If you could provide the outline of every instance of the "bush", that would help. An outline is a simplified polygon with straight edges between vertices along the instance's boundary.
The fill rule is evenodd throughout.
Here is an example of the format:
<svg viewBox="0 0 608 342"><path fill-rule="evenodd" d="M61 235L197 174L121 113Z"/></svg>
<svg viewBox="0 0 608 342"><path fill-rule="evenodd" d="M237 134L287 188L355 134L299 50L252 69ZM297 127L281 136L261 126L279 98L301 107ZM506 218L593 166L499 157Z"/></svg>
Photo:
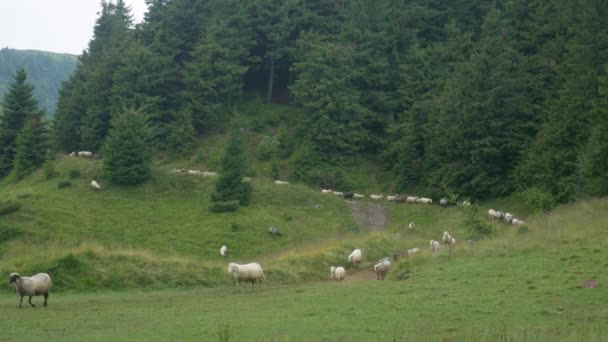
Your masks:
<svg viewBox="0 0 608 342"><path fill-rule="evenodd" d="M74 169L69 171L69 178L72 179L76 179L80 178L81 174L80 170Z"/></svg>
<svg viewBox="0 0 608 342"><path fill-rule="evenodd" d="M467 206L463 206L461 207L464 212L464 216L465 224L467 228L471 233L471 237L476 238L481 238L490 236L494 234L494 229L492 225L486 221L481 218L479 214L479 207L475 205L471 205Z"/></svg>
<svg viewBox="0 0 608 342"><path fill-rule="evenodd" d="M45 179L48 180L54 178L57 174L54 163L54 160L50 159L49 159L43 164L43 168Z"/></svg>
<svg viewBox="0 0 608 342"><path fill-rule="evenodd" d="M59 190L60 189L67 188L67 187L71 187L71 182L69 181L63 181L59 182L57 186Z"/></svg>
<svg viewBox="0 0 608 342"><path fill-rule="evenodd" d="M234 200L230 201L226 201L214 202L210 203L209 208L208 206L209 211L216 213L229 212L233 212L237 210L239 206L239 201L237 200Z"/></svg>
<svg viewBox="0 0 608 342"><path fill-rule="evenodd" d="M537 188L529 188L523 192L523 196L527 206L537 213L541 213L552 209L558 204L552 194L541 190Z"/></svg>
<svg viewBox="0 0 608 342"><path fill-rule="evenodd" d="M13 239L19 236L24 233L20 229L8 226L0 225L0 243L2 243Z"/></svg>
<svg viewBox="0 0 608 342"><path fill-rule="evenodd" d="M17 202L9 200L10 201L4 201L0 202L0 216L8 214L15 211L19 210L21 206L21 204Z"/></svg>
<svg viewBox="0 0 608 342"><path fill-rule="evenodd" d="M262 140L258 145L257 149L258 159L261 160L269 160L278 156L279 144L278 140L274 137L265 135Z"/></svg>
<svg viewBox="0 0 608 342"><path fill-rule="evenodd" d="M269 177L274 180L278 180L280 177L279 161L275 158L273 158L270 163L268 173L269 173Z"/></svg>

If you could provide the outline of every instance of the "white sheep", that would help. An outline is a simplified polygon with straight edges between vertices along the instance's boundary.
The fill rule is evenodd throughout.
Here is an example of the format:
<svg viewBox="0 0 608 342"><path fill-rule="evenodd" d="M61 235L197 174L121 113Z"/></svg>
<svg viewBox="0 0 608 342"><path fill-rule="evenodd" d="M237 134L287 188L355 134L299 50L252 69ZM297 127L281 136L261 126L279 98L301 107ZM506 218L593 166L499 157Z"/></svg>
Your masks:
<svg viewBox="0 0 608 342"><path fill-rule="evenodd" d="M386 196L386 200L388 201L397 202L398 196L399 195L388 195L390 196Z"/></svg>
<svg viewBox="0 0 608 342"><path fill-rule="evenodd" d="M427 204L432 204L432 199L428 198L419 198L415 201L418 203Z"/></svg>
<svg viewBox="0 0 608 342"><path fill-rule="evenodd" d="M101 190L101 186L100 185L96 180L92 180L90 184L91 188L94 190Z"/></svg>
<svg viewBox="0 0 608 342"><path fill-rule="evenodd" d="M391 262L389 258L388 257L381 260L376 264L375 264L373 268L377 275L377 280L384 280L385 277L391 266Z"/></svg>
<svg viewBox="0 0 608 342"><path fill-rule="evenodd" d="M91 158L93 155L93 153L88 151L79 151L77 154L78 157L89 158Z"/></svg>
<svg viewBox="0 0 608 342"><path fill-rule="evenodd" d="M524 221L516 218L514 218L513 217L512 224L517 225L524 225L525 223Z"/></svg>
<svg viewBox="0 0 608 342"><path fill-rule="evenodd" d="M22 276L17 273L11 273L9 283L15 287L17 294L21 296L20 301L19 308L21 308L24 295L29 297L28 303L34 308L36 306L31 302L32 296L44 295L44 305L46 308L50 289L52 285L51 279L49 275L45 273L39 273L30 277Z"/></svg>
<svg viewBox="0 0 608 342"><path fill-rule="evenodd" d="M71 156L76 156L77 154L77 152L72 152L68 155Z"/></svg>
<svg viewBox="0 0 608 342"><path fill-rule="evenodd" d="M512 222L513 218L514 218L512 214L508 213L506 213L505 212L504 217L505 222L510 223Z"/></svg>
<svg viewBox="0 0 608 342"><path fill-rule="evenodd" d="M227 251L227 246L223 245L220 249L220 254L223 258L226 255Z"/></svg>
<svg viewBox="0 0 608 342"><path fill-rule="evenodd" d="M455 241L449 233L448 231L444 231L443 235L442 240L445 246L446 245L451 245L453 240Z"/></svg>
<svg viewBox="0 0 608 342"><path fill-rule="evenodd" d="M332 191L332 194L338 196L342 197L344 194L342 191Z"/></svg>
<svg viewBox="0 0 608 342"><path fill-rule="evenodd" d="M408 257L409 256L410 256L416 253L419 253L420 252L420 248L417 247L412 249L407 250Z"/></svg>
<svg viewBox="0 0 608 342"><path fill-rule="evenodd" d="M376 200L380 200L384 198L384 196L382 195L377 195L373 194L369 196L371 198L369 199Z"/></svg>
<svg viewBox="0 0 608 342"><path fill-rule="evenodd" d="M415 196L407 196L406 199L406 203L416 203L419 198Z"/></svg>
<svg viewBox="0 0 608 342"><path fill-rule="evenodd" d="M344 280L346 271L345 271L344 267L339 266L337 267L331 266L330 269L330 279L333 280L340 282L343 280Z"/></svg>
<svg viewBox="0 0 608 342"><path fill-rule="evenodd" d="M285 181L275 180L275 184L281 185L285 185L290 183L286 181Z"/></svg>
<svg viewBox="0 0 608 342"><path fill-rule="evenodd" d="M496 215L496 211L492 209L489 209L488 212L488 216L490 220L494 220L496 216L494 215Z"/></svg>
<svg viewBox="0 0 608 342"><path fill-rule="evenodd" d="M189 170L186 172L190 175L200 175L203 173L199 170Z"/></svg>
<svg viewBox="0 0 608 342"><path fill-rule="evenodd" d="M365 198L365 195L356 193L354 193L353 196L353 198L360 199Z"/></svg>
<svg viewBox="0 0 608 342"><path fill-rule="evenodd" d="M354 249L352 253L348 256L348 261L354 266L358 265L362 260L363 259L362 252L361 250L357 248L358 249Z"/></svg>
<svg viewBox="0 0 608 342"><path fill-rule="evenodd" d="M445 207L446 205L447 207L449 200L448 202L448 198L444 197L445 198L441 198L440 201L440 205Z"/></svg>
<svg viewBox="0 0 608 342"><path fill-rule="evenodd" d="M330 189L321 189L321 193L330 193L333 191Z"/></svg>
<svg viewBox="0 0 608 342"><path fill-rule="evenodd" d="M261 283L265 278L263 270L259 263L254 262L248 264L242 265L235 263L230 263L228 266L228 272L232 273L236 281L237 286L242 282L249 282L252 284L251 288L252 290L256 282Z"/></svg>
<svg viewBox="0 0 608 342"><path fill-rule="evenodd" d="M203 177L213 177L217 175L217 173L216 172L204 171L202 173Z"/></svg>
<svg viewBox="0 0 608 342"><path fill-rule="evenodd" d="M409 223L408 228L410 231L414 231L415 229L415 222L413 221Z"/></svg>
<svg viewBox="0 0 608 342"><path fill-rule="evenodd" d="M430 240L429 243L432 253L433 254L439 250L441 246L439 242L434 240Z"/></svg>
<svg viewBox="0 0 608 342"><path fill-rule="evenodd" d="M470 206L471 204L471 202L469 201L465 201L467 200L463 201L459 204L462 206Z"/></svg>

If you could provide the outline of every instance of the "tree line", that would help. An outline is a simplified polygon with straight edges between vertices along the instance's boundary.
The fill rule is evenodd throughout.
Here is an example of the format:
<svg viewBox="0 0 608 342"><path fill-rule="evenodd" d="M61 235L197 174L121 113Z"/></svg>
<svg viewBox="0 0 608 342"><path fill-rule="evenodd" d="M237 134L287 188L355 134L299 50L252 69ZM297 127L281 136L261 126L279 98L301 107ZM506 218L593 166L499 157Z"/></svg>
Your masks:
<svg viewBox="0 0 608 342"><path fill-rule="evenodd" d="M280 156L289 160L298 178L311 184L336 185L340 178L334 167L355 163L362 158L379 158L394 181L395 191L423 193L433 196L455 194L480 199L503 196L520 190L561 203L578 197L608 194L608 112L608 20L608 1L540 0L250 0L149 0L144 22L134 25L124 1L103 2L92 39L69 80L62 84L53 130L59 148L66 151L100 149L107 139L114 119L129 111L140 111L150 132L149 143L156 149L188 154L196 137L219 120L229 121L244 93L262 93L268 102L289 100L306 112L296 125L295 146Z"/></svg>

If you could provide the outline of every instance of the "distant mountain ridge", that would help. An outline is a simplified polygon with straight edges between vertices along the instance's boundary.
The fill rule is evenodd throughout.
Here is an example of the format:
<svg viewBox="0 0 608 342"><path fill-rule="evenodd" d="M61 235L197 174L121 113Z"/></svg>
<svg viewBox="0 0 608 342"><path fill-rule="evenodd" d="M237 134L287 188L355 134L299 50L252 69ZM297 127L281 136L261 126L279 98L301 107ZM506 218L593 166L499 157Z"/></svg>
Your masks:
<svg viewBox="0 0 608 342"><path fill-rule="evenodd" d="M66 80L75 68L78 60L78 56L69 54L34 50L19 50L7 48L2 48L0 51L0 99L4 97L13 76L18 68L24 68L28 75L28 81L35 86L34 94L40 108L46 109L46 117L49 118L53 116L56 106L57 99L59 95L58 91L62 81Z"/></svg>

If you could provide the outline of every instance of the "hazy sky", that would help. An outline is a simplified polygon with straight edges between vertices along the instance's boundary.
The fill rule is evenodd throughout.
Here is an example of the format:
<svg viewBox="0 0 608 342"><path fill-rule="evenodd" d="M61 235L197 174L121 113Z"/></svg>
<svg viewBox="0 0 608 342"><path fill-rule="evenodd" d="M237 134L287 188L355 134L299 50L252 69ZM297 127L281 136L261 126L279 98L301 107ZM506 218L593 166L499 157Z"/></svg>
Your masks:
<svg viewBox="0 0 608 342"><path fill-rule="evenodd" d="M28 49L79 54L86 48L93 34L93 27L98 13L101 9L101 0L0 0L0 48ZM134 22L140 22L143 18L146 9L145 0L124 0L127 5L131 6Z"/></svg>

